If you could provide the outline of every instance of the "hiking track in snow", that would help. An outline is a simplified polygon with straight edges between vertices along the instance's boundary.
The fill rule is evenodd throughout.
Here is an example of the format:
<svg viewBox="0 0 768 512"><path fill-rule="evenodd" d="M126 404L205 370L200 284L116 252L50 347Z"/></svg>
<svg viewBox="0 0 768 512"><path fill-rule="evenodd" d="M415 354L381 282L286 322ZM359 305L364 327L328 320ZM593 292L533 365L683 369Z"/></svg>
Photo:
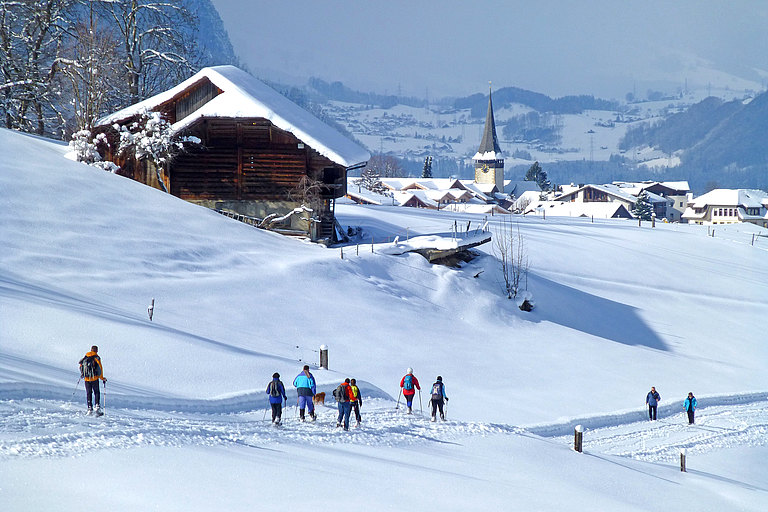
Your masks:
<svg viewBox="0 0 768 512"><path fill-rule="evenodd" d="M380 446L397 446L432 443L459 443L470 436L507 435L525 435L539 438L544 442L571 445L575 424L585 425L584 451L631 458L651 462L674 461L682 447L696 453L741 446L768 446L768 392L698 399L713 404L698 407L695 425L688 425L685 414L673 404L659 408L659 421L649 422L642 411L637 410L607 415L578 418L563 422L522 427L500 424L456 421L449 417L447 421L430 423L426 414L405 415L403 407L396 411L391 401L384 399L371 399L364 402L362 427L356 428L352 419L349 433L335 427L337 413L334 406L319 406L317 422L299 422L296 407L288 407L283 414L283 426L271 426L269 412L263 409L229 413L203 413L117 407L106 409L106 415L100 418L85 415L82 404L66 401L32 398L0 401L0 458L72 457L96 450L127 449L145 446L179 447L236 444L262 449L289 443L314 445L337 444Z"/></svg>

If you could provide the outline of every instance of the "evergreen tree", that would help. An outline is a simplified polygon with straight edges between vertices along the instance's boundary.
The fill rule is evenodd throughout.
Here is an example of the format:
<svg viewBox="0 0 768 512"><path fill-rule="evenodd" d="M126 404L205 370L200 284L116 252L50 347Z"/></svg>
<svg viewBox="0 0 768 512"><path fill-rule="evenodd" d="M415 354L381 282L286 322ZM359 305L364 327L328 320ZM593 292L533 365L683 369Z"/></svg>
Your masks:
<svg viewBox="0 0 768 512"><path fill-rule="evenodd" d="M429 156L425 158L423 170L421 178L425 179L430 179L433 177L432 172L432 158L433 157Z"/></svg>
<svg viewBox="0 0 768 512"><path fill-rule="evenodd" d="M652 218L653 211L653 207L650 201L647 191L643 190L637 197L637 200L632 210L632 214L636 217L640 219L650 221Z"/></svg>
<svg viewBox="0 0 768 512"><path fill-rule="evenodd" d="M535 181L540 188L541 191L544 192L551 190L551 184L548 179L546 171L543 170L537 160L531 166L526 173L525 181Z"/></svg>

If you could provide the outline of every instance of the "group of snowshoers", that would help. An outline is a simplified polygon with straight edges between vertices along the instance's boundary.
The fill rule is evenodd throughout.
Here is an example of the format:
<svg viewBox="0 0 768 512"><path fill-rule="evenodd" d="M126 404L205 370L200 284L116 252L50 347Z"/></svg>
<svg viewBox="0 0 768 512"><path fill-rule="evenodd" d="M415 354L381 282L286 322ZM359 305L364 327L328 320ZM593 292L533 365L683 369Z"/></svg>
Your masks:
<svg viewBox="0 0 768 512"><path fill-rule="evenodd" d="M98 346L94 345L79 362L80 374L85 383L88 414L102 415L99 380L106 384L101 359L98 354ZM337 428L342 426L344 430L349 430L350 415L354 412L357 428L362 420L360 412L362 405L362 396L355 379L346 378L332 393L338 405ZM315 405L318 395L316 391L316 381L307 364L292 382L297 392L300 421L305 421L305 410L307 410L311 422L316 420ZM281 423L283 403L288 403L284 385L280 379L279 373L274 373L266 389L272 412L272 423L278 427ZM438 411L441 420L445 420L444 406L448 399L441 376L438 376L430 391L431 421L436 421ZM401 393L406 402L407 414L411 414L416 391L421 392L420 383L414 374L412 368L408 368L400 383ZM653 385L645 398L650 421L657 420L657 407L662 398ZM693 424L697 400L690 391L682 406L687 413L689 424ZM399 408L399 395L396 409Z"/></svg>
<svg viewBox="0 0 768 512"><path fill-rule="evenodd" d="M658 404L661 400L660 394L656 390L655 386L652 386L646 397L646 405L648 406L649 420L654 422L657 418L657 408ZM697 406L697 400L691 391L689 392L687 397L683 403L683 407L687 415L689 424L694 424L695 410Z"/></svg>
<svg viewBox="0 0 768 512"><path fill-rule="evenodd" d="M337 403L338 413L336 427L349 430L351 416L353 411L356 421L356 428L360 426L362 420L360 411L363 402L361 393L354 378L347 378L334 389L332 394ZM324 402L324 394L320 400L316 388L316 381L307 364L292 382L297 391L299 414L300 421L306 421L305 411L307 409L310 421L315 421L316 417L314 408L316 401ZM281 423L283 403L288 403L284 385L280 379L280 375L276 371L266 389L272 411L272 423L278 427ZM436 415L439 410L441 420L445 420L444 404L448 399L441 376L438 376L431 389L431 421L436 421ZM401 392L406 401L408 414L412 414L413 401L416 391L421 389L418 379L414 376L412 368L408 368L400 383Z"/></svg>

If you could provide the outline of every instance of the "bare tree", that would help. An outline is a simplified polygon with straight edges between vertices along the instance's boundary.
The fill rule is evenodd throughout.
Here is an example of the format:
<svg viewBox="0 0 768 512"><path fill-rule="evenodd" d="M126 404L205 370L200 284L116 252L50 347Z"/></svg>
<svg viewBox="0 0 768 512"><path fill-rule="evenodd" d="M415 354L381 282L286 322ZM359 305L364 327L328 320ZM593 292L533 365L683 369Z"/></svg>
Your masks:
<svg viewBox="0 0 768 512"><path fill-rule="evenodd" d="M183 6L181 0L99 0L105 11L105 16L111 19L119 34L129 103L135 103L162 90L188 76L194 71L191 55L195 54L195 42L187 39L184 34L191 33L195 22L194 18Z"/></svg>
<svg viewBox="0 0 768 512"><path fill-rule="evenodd" d="M500 226L494 233L493 251L495 256L499 259L504 283L504 289L508 299L516 298L521 291L521 287L526 283L529 266L529 261L524 238L517 223L513 223L504 218Z"/></svg>
<svg viewBox="0 0 768 512"><path fill-rule="evenodd" d="M76 0L0 0L0 112L6 127L39 134L55 134L63 123L63 114L59 108L58 91L54 86L55 67L54 63L63 39L69 30L71 10Z"/></svg>
<svg viewBox="0 0 768 512"><path fill-rule="evenodd" d="M372 156L368 162L366 168L366 170L370 169L376 171L381 178L394 178L404 176L405 172L400 160L393 156L379 153Z"/></svg>
<svg viewBox="0 0 768 512"><path fill-rule="evenodd" d="M72 31L73 37L67 41L60 56L55 63L55 67L59 70L58 79L61 83L62 99L70 110L68 117L71 131L91 130L96 120L119 106L126 89L120 73L120 58L117 50L119 41L114 33L96 16L91 1L87 19L76 23Z"/></svg>

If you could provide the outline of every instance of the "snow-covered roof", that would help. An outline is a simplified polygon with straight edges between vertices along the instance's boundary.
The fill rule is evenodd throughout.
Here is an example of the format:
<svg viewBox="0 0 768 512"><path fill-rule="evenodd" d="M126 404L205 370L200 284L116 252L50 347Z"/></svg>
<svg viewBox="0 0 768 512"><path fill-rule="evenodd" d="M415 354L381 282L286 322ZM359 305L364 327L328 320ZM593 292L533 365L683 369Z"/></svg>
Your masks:
<svg viewBox="0 0 768 512"><path fill-rule="evenodd" d="M540 193L541 191L539 185L534 181L509 181L505 183L505 191L509 191L509 194L513 194L516 196L520 196L527 192L533 192Z"/></svg>
<svg viewBox="0 0 768 512"><path fill-rule="evenodd" d="M629 215L630 213L623 204L616 202L573 202L551 201L537 201L529 204L524 213L527 214L538 214L542 213L550 216L583 217L613 218L622 207Z"/></svg>
<svg viewBox="0 0 768 512"><path fill-rule="evenodd" d="M267 119L277 127L291 133L314 150L338 164L349 168L364 165L370 158L369 152L262 82L236 67L227 65L204 68L194 75L171 89L104 117L98 121L96 125L107 125L126 120L146 110L152 110L175 97L198 82L206 78L223 92L204 104L199 108L173 125L174 131L180 131L202 118L231 117L250 117Z"/></svg>
<svg viewBox="0 0 768 512"><path fill-rule="evenodd" d="M555 200L561 200L566 197L574 195L584 189L591 188L605 193L623 201L634 204L637 199L636 197L624 189L616 185L611 184L601 185L588 184L580 187L576 190L574 190L556 197Z"/></svg>
<svg viewBox="0 0 768 512"><path fill-rule="evenodd" d="M693 200L689 205L691 208L703 208L709 206L742 206L746 208L768 207L768 192L760 190L746 189L715 189Z"/></svg>

